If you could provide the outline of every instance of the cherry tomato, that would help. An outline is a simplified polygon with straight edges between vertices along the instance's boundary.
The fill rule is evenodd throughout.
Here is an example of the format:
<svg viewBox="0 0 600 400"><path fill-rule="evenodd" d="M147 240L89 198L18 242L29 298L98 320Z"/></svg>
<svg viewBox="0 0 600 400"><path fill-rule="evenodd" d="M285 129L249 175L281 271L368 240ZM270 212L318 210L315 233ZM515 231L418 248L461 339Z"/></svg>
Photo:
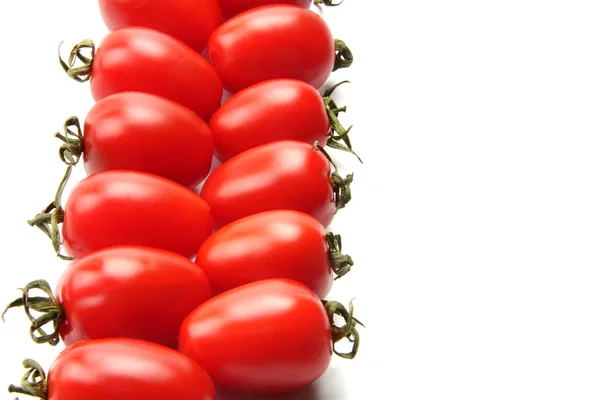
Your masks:
<svg viewBox="0 0 600 400"><path fill-rule="evenodd" d="M193 311L183 323L180 334L179 351L193 359L207 371L217 386L228 390L255 393L280 393L289 392L302 388L319 378L329 366L333 350L331 328L329 318L319 298L307 287L295 281L273 279L256 282L231 290L211 299Z"/></svg>
<svg viewBox="0 0 600 400"><path fill-rule="evenodd" d="M205 182L200 195L209 205L217 227L221 226L250 215L265 211L283 209L300 211L312 215L326 228L331 222L337 209L342 208L348 200L350 176L339 185L333 183L330 163L323 153L307 143L292 141L279 141L256 147L234 157L215 170Z"/></svg>
<svg viewBox="0 0 600 400"><path fill-rule="evenodd" d="M318 140L324 147L328 139L331 127L323 99L317 90L305 82L289 79L279 79L259 83L241 91L230 98L223 105L213 116L210 122L210 126L214 141L216 157L223 162L244 151L265 143L288 139L302 141L312 144Z"/></svg>
<svg viewBox="0 0 600 400"><path fill-rule="evenodd" d="M66 346L88 339L98 339L116 337L136 338L176 348L180 325L187 315L211 296L211 289L205 273L186 257L163 250L136 246L122 246L97 251L72 263L62 275L57 286L54 297L48 283L42 280L32 282L23 289L23 297L10 304L9 308L27 305L26 312L29 317L31 309L43 314L32 322L33 339L38 343L58 344L60 336ZM47 334L36 329L51 323L55 330ZM31 297L30 292L36 289L41 290L49 297Z"/></svg>
<svg viewBox="0 0 600 400"><path fill-rule="evenodd" d="M215 400L214 384L206 371L192 360L174 350L156 344L133 339L114 339L87 340L70 347L63 351L52 364L46 379L46 375L39 364L28 360L23 364L29 368L29 380L37 378L32 388L23 386L21 393L25 393L48 400L130 400L134 399L155 400L173 399L200 400ZM38 393L28 393L28 389L39 389ZM9 391L18 392L11 387Z"/></svg>
<svg viewBox="0 0 600 400"><path fill-rule="evenodd" d="M212 32L222 23L221 11L216 0L154 0L150 1L128 0L99 0L100 11L103 19L110 30L114 30L126 27L138 26L151 28L165 33L185 43L199 53L204 49Z"/></svg>
<svg viewBox="0 0 600 400"><path fill-rule="evenodd" d="M97 101L116 93L130 91L136 91L155 94L175 101L191 109L206 121L220 105L222 94L222 83L216 72L202 56L183 43L163 33L146 28L132 27L117 30L107 35L100 45L93 59L91 75L91 89L93 97Z"/></svg>
<svg viewBox="0 0 600 400"><path fill-rule="evenodd" d="M229 18L248 10L262 6L273 4L286 4L299 6L308 9L312 3L312 0L218 0L220 6L224 16Z"/></svg>
<svg viewBox="0 0 600 400"><path fill-rule="evenodd" d="M194 188L207 176L211 166L213 149L211 133L205 122L191 110L172 101L155 95L137 92L125 92L112 95L101 100L93 106L85 121L83 141L83 152L86 170L89 175L108 170L125 169L146 172L162 176L186 186Z"/></svg>
<svg viewBox="0 0 600 400"><path fill-rule="evenodd" d="M284 5L271 5L250 10L231 19L220 26L209 39L208 50L209 59L223 81L225 89L233 93L260 82L277 78L290 78L302 80L317 88L321 87L327 80L334 66L336 51L332 34L323 19L314 12L296 6Z"/></svg>
<svg viewBox="0 0 600 400"><path fill-rule="evenodd" d="M98 173L84 179L74 189L65 206L62 232L63 236L63 243L68 254L75 257L80 257L100 249L117 245L139 245L169 250L187 257L192 257L212 232L213 222L209 208L204 200L190 190L164 178L141 172L115 170Z"/></svg>
<svg viewBox="0 0 600 400"><path fill-rule="evenodd" d="M94 339L114 337L124 337L141 339L176 348L179 329L186 316L199 305L211 297L210 285L204 272L188 259L180 255L163 250L150 248L128 246L111 248L98 251L76 261L65 271L59 281L56 291L56 296L64 311L65 319L60 332L64 342L67 346L84 339Z"/></svg>
<svg viewBox="0 0 600 400"><path fill-rule="evenodd" d="M325 298L332 285L334 264L341 256L337 257L337 249L329 248L325 230L317 220L307 214L295 211L277 210L256 214L236 221L215 232L202 246L196 258L196 262L209 277L214 293L220 293L245 284L267 278L285 278L299 281L313 290L319 298ZM345 255L345 262L352 264L352 259Z"/></svg>

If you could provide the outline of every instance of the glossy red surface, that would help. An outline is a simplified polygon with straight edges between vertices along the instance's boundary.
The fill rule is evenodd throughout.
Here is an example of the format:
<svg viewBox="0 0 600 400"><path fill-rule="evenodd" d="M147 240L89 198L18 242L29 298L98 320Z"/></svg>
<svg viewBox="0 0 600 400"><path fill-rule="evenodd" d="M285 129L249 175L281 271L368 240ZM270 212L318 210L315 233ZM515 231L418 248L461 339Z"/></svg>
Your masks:
<svg viewBox="0 0 600 400"><path fill-rule="evenodd" d="M267 144L251 149L232 158L212 173L206 181L200 195L209 205L217 227L221 226L250 215L265 211L282 209L300 211L312 215L326 228L331 222L336 210L332 185L330 164L322 153L309 144L295 141L281 141Z"/></svg>
<svg viewBox="0 0 600 400"><path fill-rule="evenodd" d="M61 326L60 333L64 343L68 346L85 339L97 339L119 337L140 339L176 348L180 325L190 312L211 297L211 288L205 273L195 264L183 256L163 250L143 247L124 246L101 250L73 262L61 276L55 294L65 313L66 319Z"/></svg>
<svg viewBox="0 0 600 400"><path fill-rule="evenodd" d="M234 222L215 232L203 245L197 255L196 262L208 276L214 293L220 293L245 284L269 278L286 278L301 282L310 288L323 300L332 286L333 278L325 235L325 230L317 220L306 214L295 211L277 210L253 215Z"/></svg>
<svg viewBox="0 0 600 400"><path fill-rule="evenodd" d="M303 284L289 280L273 279L252 283L221 294L200 306L185 320L181 330L179 350L193 359L206 369L217 386L228 390L253 393L283 393L297 390L313 382L321 376L329 366L332 355L332 343L329 321L322 304L315 294Z"/></svg>
<svg viewBox="0 0 600 400"><path fill-rule="evenodd" d="M334 40L328 26L320 16L313 12L300 7L287 5L272 5L253 9L238 15L224 23L215 31L209 40L208 49L209 58L223 82L225 89L233 93L260 82L277 78L290 78L302 80L317 88L321 87L326 81L333 69L335 58Z"/></svg>
<svg viewBox="0 0 600 400"><path fill-rule="evenodd" d="M165 34L148 28L132 27L117 30L106 36L98 48L94 61L91 79L91 89L93 97L97 101L116 93L130 91L136 91L155 94L175 101L191 109L207 121L220 105L222 94L222 83L216 72L204 58L184 43Z"/></svg>
<svg viewBox="0 0 600 400"><path fill-rule="evenodd" d="M318 91L303 81L288 79L278 79L259 83L243 90L231 97L213 116L210 122L210 126L213 137L216 157L223 162L244 151L260 145L280 140L297 140L312 144L318 140L324 147L329 136L330 124L323 100Z"/></svg>
<svg viewBox="0 0 600 400"><path fill-rule="evenodd" d="M112 95L101 100L90 110L85 121L84 132L84 158L86 171L89 175L107 170L124 169L146 172L159 175L191 188L197 187L208 174L212 163L213 147L210 129L204 121L191 110L172 101L155 95L137 92L125 92Z"/></svg>
<svg viewBox="0 0 600 400"><path fill-rule="evenodd" d="M62 227L63 243L66 251L70 256L80 257L100 249L118 245L139 245L169 250L187 257L192 257L213 230L213 220L206 202L192 191L167 179L146 173L120 170L99 173L83 179L74 189L66 202L64 221Z"/></svg>
<svg viewBox="0 0 600 400"><path fill-rule="evenodd" d="M48 400L131 400L135 399L154 400L175 399L198 400L215 400L213 383L205 370L188 358L174 350L152 343L131 339L103 339L95 341L84 341L68 348L60 354L49 370L48 377Z"/></svg>
<svg viewBox="0 0 600 400"><path fill-rule="evenodd" d="M217 0L225 17L228 18L232 17L243 12L257 7L274 4L286 4L299 6L305 8L309 8L312 3L312 0Z"/></svg>
<svg viewBox="0 0 600 400"><path fill-rule="evenodd" d="M184 42L198 52L202 51L206 46L209 37L212 33L222 22L221 10L216 0L154 0L150 1L130 0L99 0L100 11L103 19L110 30L114 30L126 27L137 26L151 28L165 33Z"/></svg>

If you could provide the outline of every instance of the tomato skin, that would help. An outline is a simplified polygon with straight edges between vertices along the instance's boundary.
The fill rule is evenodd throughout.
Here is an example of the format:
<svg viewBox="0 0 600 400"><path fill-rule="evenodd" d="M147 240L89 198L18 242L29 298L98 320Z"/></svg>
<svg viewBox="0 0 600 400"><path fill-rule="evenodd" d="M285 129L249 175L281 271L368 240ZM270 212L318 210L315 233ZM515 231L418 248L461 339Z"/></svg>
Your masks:
<svg viewBox="0 0 600 400"><path fill-rule="evenodd" d="M170 100L151 94L136 92L124 92L109 96L97 102L87 115L84 127L84 158L86 171L89 175L108 170L125 169L146 172L162 176L188 187L197 187L208 174L212 162L213 144L210 130L205 122L191 110Z"/></svg>
<svg viewBox="0 0 600 400"><path fill-rule="evenodd" d="M253 148L232 158L214 171L206 180L201 192L201 196L209 206L217 228L244 217L265 211L282 209L299 211L314 216L325 228L331 223L336 210L332 185L330 164L323 154L307 143L295 141L278 141Z"/></svg>
<svg viewBox="0 0 600 400"><path fill-rule="evenodd" d="M330 263L325 230L317 220L301 212L285 210L276 210L257 214L244 218L227 225L216 232L203 244L197 255L196 262L208 276L215 295L249 283L270 278L284 278L298 281L309 287L322 299L328 294L333 282L333 275Z"/></svg>
<svg viewBox="0 0 600 400"><path fill-rule="evenodd" d="M335 49L334 40L328 27L321 17L311 11L296 6L284 5L271 5L253 9L236 16L221 25L209 39L208 50L209 59L222 80L226 90L234 93L259 82L279 78L290 78L302 80L317 88L324 84L332 71L335 60Z"/></svg>
<svg viewBox="0 0 600 400"><path fill-rule="evenodd" d="M91 89L94 99L98 101L112 94L129 91L135 91L155 94L175 101L191 109L206 121L220 105L222 94L222 83L216 72L202 56L180 41L160 32L148 28L132 27L117 30L108 34L99 46L94 60L91 78Z"/></svg>
<svg viewBox="0 0 600 400"><path fill-rule="evenodd" d="M331 127L322 97L316 89L302 81L290 79L278 79L259 83L239 92L226 101L222 106L213 116L210 122L210 126L215 146L215 153L218 159L223 162L244 151L259 145L280 140L296 140L314 144L315 140L325 147Z"/></svg>
<svg viewBox="0 0 600 400"><path fill-rule="evenodd" d="M133 339L120 338L83 341L64 350L53 363L48 374L48 400L129 400L134 399L157 400L169 399L214 400L215 396L213 383L205 370L193 361L176 351L156 344Z"/></svg>
<svg viewBox="0 0 600 400"><path fill-rule="evenodd" d="M190 190L164 178L142 172L115 170L98 173L84 179L75 187L66 203L62 233L65 250L71 256L80 257L100 249L120 245L137 245L165 249L191 258L213 230L213 220L206 202Z"/></svg>
<svg viewBox="0 0 600 400"><path fill-rule="evenodd" d="M308 9L312 3L312 0L218 0L220 6L224 16L228 18L257 7L273 4L283 4L294 5Z"/></svg>
<svg viewBox="0 0 600 400"><path fill-rule="evenodd" d="M231 290L211 299L192 312L184 322L181 329L179 351L193 359L208 372L217 387L233 391L270 394L278 394L297 390L313 382L323 374L330 364L333 350L329 319L320 300L310 289L298 282L282 279L271 279L256 282Z"/></svg>
<svg viewBox="0 0 600 400"><path fill-rule="evenodd" d="M204 49L212 32L221 24L223 19L220 8L216 0L180 0L176 1L166 0L141 1L136 0L99 0L100 12L107 26L111 31L127 27L137 26L150 28L167 34L182 41L199 53Z"/></svg>
<svg viewBox="0 0 600 400"><path fill-rule="evenodd" d="M163 250L136 246L125 246L105 249L95 252L72 263L60 278L55 294L65 313L65 319L60 328L60 335L67 347L84 339L98 339L116 337L140 339L176 348L180 325L188 314L211 297L211 288L205 273L186 257Z"/></svg>

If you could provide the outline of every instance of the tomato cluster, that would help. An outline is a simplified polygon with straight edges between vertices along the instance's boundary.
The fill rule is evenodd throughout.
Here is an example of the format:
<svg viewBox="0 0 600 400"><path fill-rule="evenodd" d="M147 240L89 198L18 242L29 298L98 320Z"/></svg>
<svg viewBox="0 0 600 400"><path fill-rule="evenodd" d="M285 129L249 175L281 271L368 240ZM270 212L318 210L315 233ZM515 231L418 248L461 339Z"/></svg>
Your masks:
<svg viewBox="0 0 600 400"><path fill-rule="evenodd" d="M319 92L333 71L350 66L354 57L343 41L334 39L323 18L310 10L311 0L99 0L101 15L111 31L97 47L91 40L80 41L60 63L67 74L77 82L89 81L95 103L82 125L76 116L65 120L64 132L55 134L61 140L60 159L68 166L52 203L28 222L50 237L57 257L71 261L53 291L45 280L32 281L4 311L22 306L31 322L30 335L35 342L67 346L46 373L36 361L24 360L27 371L19 386L11 385L9 391L51 400L215 399L215 388L254 394L277 394L295 391L314 382L327 370L333 354L353 359L360 343L353 308L325 299L335 280L348 273L355 262L342 252L341 237L327 230L337 212L351 200L352 173L342 177L325 146L354 153L347 130L337 118L346 110L331 98L338 84ZM72 170L81 159L89 176L77 184L62 206L63 192ZM344 354L335 345L347 338L353 349ZM209 175L214 157L222 164ZM328 0L314 0L314 4L339 5ZM224 89L233 95L222 104ZM345 321L341 326L334 323L335 316Z"/></svg>

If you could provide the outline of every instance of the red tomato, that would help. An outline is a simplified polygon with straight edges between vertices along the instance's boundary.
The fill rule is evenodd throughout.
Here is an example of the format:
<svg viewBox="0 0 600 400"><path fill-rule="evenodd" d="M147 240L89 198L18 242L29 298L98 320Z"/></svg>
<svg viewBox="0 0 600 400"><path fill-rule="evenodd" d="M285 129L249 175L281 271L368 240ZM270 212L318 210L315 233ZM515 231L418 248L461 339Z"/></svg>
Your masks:
<svg viewBox="0 0 600 400"><path fill-rule="evenodd" d="M63 243L68 254L75 257L80 257L100 249L117 245L136 245L152 247L168 250L189 257L193 256L213 230L213 220L206 202L192 191L164 178L141 172L114 170L96 174L86 178L77 185L69 197L64 210Z"/></svg>
<svg viewBox="0 0 600 400"><path fill-rule="evenodd" d="M88 339L98 339L116 337L136 338L176 348L180 325L187 315L211 296L211 289L205 273L186 257L163 250L136 246L124 246L104 249L77 260L61 276L54 297L48 283L42 280L32 282L23 289L23 297L10 304L9 308L24 306L25 299L27 316L31 316L30 310L41 312L42 316L33 318L31 332L35 332L34 340L38 343L58 344L60 336L66 346ZM54 327L53 332L47 334L38 330L51 322ZM37 289L45 292L48 297L31 297L30 292Z"/></svg>
<svg viewBox="0 0 600 400"><path fill-rule="evenodd" d="M311 0L218 0L220 6L224 16L229 18L248 10L262 6L273 4L286 4L299 6L305 8L309 8L313 1Z"/></svg>
<svg viewBox="0 0 600 400"><path fill-rule="evenodd" d="M222 22L221 10L216 0L154 0L150 1L128 0L99 0L100 11L103 19L110 30L114 30L126 27L138 26L151 28L165 33L180 40L200 53L205 48L209 37L212 33Z"/></svg>
<svg viewBox="0 0 600 400"><path fill-rule="evenodd" d="M76 261L65 271L60 279L55 292L57 300L63 307L65 319L60 330L63 341L68 346L84 339L97 339L113 337L123 337L141 339L176 348L180 325L186 316L198 306L211 297L210 285L204 272L188 259L180 255L163 250L150 248L127 246L100 250Z"/></svg>
<svg viewBox="0 0 600 400"><path fill-rule="evenodd" d="M329 248L325 230L319 222L307 214L295 211L277 210L256 214L236 221L215 232L202 246L195 261L209 277L214 293L220 293L248 283L270 278L285 278L298 281L311 288L322 300L328 293L333 283L333 274L332 269L336 263L335 249ZM352 265L351 257L340 255L347 264Z"/></svg>
<svg viewBox="0 0 600 400"><path fill-rule="evenodd" d="M217 227L221 226L250 215L265 211L283 209L300 211L312 215L326 228L331 222L337 209L342 208L349 198L344 199L345 195L338 193L333 184L330 163L322 153L309 144L295 141L280 141L267 144L251 149L232 158L221 166L206 180L200 195L209 205ZM342 185L345 193L349 195L348 185L351 180L350 175Z"/></svg>
<svg viewBox="0 0 600 400"><path fill-rule="evenodd" d="M202 56L183 43L163 33L145 28L134 27L120 29L109 34L101 43L93 60L91 75L91 89L93 97L97 101L116 93L130 91L135 91L155 94L175 101L191 109L206 121L220 105L222 94L222 83L216 72Z"/></svg>
<svg viewBox="0 0 600 400"><path fill-rule="evenodd" d="M305 82L289 79L279 79L259 83L241 91L230 98L223 105L213 116L210 122L210 126L214 141L216 157L223 162L244 151L263 144L281 140L296 140L313 144L316 140L325 147L331 128L329 118L325 108L323 99L317 90Z"/></svg>
<svg viewBox="0 0 600 400"><path fill-rule="evenodd" d="M92 341L84 341L68 348L59 355L50 368L47 378L40 366L30 361L23 364L34 374L28 378L40 378L32 386L40 391L35 394L19 391L49 400L130 400L134 399L155 400L173 399L200 400L214 400L215 396L213 383L205 370L187 357L173 350L156 344L133 339L104 339ZM8 391L17 392L12 386Z"/></svg>
<svg viewBox="0 0 600 400"><path fill-rule="evenodd" d="M146 172L162 176L189 187L197 187L208 174L212 161L213 147L211 133L205 122L191 110L170 100L154 95L136 92L125 92L112 95L97 102L87 116L84 127L83 150L86 171L89 175L108 170L125 169Z"/></svg>
<svg viewBox="0 0 600 400"><path fill-rule="evenodd" d="M250 10L231 19L220 26L211 36L208 46L208 55L217 72L223 81L225 89L233 93L265 80L280 78L292 78L304 81L316 88L321 87L326 81L333 69L336 55L334 40L328 26L320 16L313 12L299 7L287 5L272 5Z"/></svg>
<svg viewBox="0 0 600 400"><path fill-rule="evenodd" d="M227 390L257 393L281 393L294 391L311 383L320 377L329 366L333 352L331 328L329 318L320 300L310 289L295 281L274 279L256 282L231 290L211 299L193 311L183 323L180 335L179 350L205 368L217 386Z"/></svg>

